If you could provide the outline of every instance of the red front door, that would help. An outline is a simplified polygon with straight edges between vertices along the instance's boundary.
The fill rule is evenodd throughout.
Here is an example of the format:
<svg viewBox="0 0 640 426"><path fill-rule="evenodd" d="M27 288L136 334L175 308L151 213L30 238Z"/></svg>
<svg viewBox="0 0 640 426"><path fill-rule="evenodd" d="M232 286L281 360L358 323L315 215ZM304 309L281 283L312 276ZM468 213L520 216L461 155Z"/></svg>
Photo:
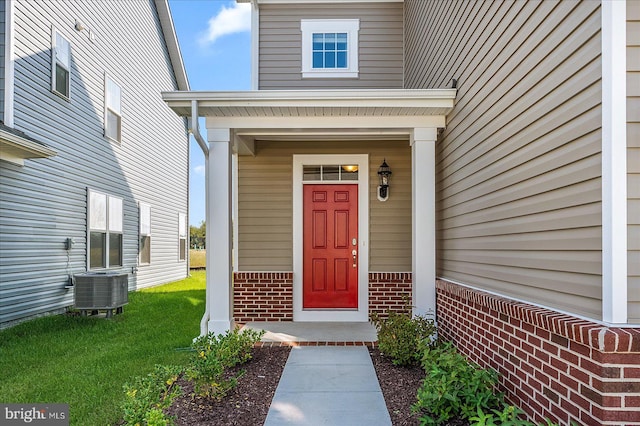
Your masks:
<svg viewBox="0 0 640 426"><path fill-rule="evenodd" d="M308 309L318 308L351 309L358 309L358 202L358 185L327 185L319 184L317 185L304 185L304 203L303 282L303 308Z"/></svg>

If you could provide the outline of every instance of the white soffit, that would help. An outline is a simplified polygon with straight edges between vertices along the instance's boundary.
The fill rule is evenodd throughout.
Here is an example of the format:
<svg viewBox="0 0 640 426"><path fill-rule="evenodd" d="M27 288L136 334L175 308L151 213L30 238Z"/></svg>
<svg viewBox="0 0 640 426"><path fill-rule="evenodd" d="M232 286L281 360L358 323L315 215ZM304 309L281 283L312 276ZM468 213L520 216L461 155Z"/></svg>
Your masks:
<svg viewBox="0 0 640 426"><path fill-rule="evenodd" d="M162 97L178 115L188 117L191 113L192 100L198 101L199 115L228 122L230 127L237 127L238 121L248 124L255 118L256 124L265 119L285 119L296 118L314 120L330 118L401 117L407 119L413 117L438 116L444 117L453 109L456 93L455 89L402 90L362 90L354 91L346 90L288 91L247 91L225 92L165 92Z"/></svg>

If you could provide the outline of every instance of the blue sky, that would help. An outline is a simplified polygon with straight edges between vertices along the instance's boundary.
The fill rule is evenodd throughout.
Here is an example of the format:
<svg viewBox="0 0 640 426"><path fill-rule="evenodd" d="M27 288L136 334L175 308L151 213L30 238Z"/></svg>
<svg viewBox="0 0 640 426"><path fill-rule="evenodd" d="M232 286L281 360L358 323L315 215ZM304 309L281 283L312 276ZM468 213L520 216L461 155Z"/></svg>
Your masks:
<svg viewBox="0 0 640 426"><path fill-rule="evenodd" d="M191 90L251 90L251 61L250 4L237 5L235 1L223 0L169 0L175 27L190 85ZM205 219L204 166L204 156L194 139L190 136L190 224L197 226ZM201 131L206 141L206 130L201 119Z"/></svg>

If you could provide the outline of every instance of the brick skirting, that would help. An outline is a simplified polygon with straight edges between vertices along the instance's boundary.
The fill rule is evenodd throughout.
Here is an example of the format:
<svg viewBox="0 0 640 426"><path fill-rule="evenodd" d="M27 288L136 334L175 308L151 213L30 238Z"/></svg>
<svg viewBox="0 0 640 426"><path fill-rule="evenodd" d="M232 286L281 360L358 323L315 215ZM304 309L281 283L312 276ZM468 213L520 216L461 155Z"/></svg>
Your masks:
<svg viewBox="0 0 640 426"><path fill-rule="evenodd" d="M376 313L382 317L386 317L388 311L403 312L407 312L407 307L410 307L412 303L412 273L369 273L369 315Z"/></svg>
<svg viewBox="0 0 640 426"><path fill-rule="evenodd" d="M241 323L256 321L293 321L293 272L235 272L234 277L234 321ZM376 312L384 317L389 310L398 312L405 311L405 307L411 305L412 297L412 288L411 273L376 273L369 273L369 314Z"/></svg>
<svg viewBox="0 0 640 426"><path fill-rule="evenodd" d="M473 361L483 366L496 369L501 374L501 384L509 401L525 410L532 421L542 422L545 417L566 426L572 421L584 425L640 425L640 328L614 328L486 293L444 281L437 281L437 308L439 333L444 339L453 341L460 350Z"/></svg>
<svg viewBox="0 0 640 426"><path fill-rule="evenodd" d="M241 323L256 321L293 321L293 272L235 272L234 277L234 321Z"/></svg>

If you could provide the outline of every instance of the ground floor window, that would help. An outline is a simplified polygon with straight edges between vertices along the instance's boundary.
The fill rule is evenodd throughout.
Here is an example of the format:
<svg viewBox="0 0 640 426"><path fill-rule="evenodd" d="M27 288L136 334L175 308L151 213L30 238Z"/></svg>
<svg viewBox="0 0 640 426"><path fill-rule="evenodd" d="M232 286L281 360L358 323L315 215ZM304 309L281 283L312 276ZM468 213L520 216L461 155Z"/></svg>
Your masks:
<svg viewBox="0 0 640 426"><path fill-rule="evenodd" d="M139 208L139 259L140 264L146 265L151 263L151 208L148 204L140 203Z"/></svg>
<svg viewBox="0 0 640 426"><path fill-rule="evenodd" d="M179 228L179 261L186 261L187 249L187 222L185 214L180 213L179 216L178 226Z"/></svg>
<svg viewBox="0 0 640 426"><path fill-rule="evenodd" d="M89 190L88 195L89 200L88 207L88 221L89 225L88 236L88 269L96 269L117 267L123 265L123 199L95 191Z"/></svg>

